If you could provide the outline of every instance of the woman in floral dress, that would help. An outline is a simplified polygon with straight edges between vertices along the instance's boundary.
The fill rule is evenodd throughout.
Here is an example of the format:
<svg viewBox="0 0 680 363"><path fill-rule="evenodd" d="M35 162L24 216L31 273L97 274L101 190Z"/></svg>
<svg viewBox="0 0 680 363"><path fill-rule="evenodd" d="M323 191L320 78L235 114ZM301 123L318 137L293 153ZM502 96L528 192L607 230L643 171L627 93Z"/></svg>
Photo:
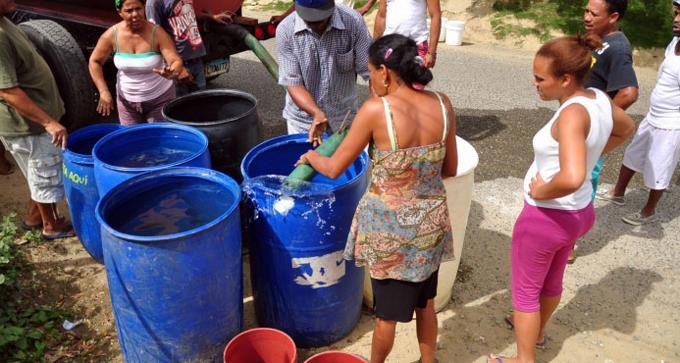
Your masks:
<svg viewBox="0 0 680 363"><path fill-rule="evenodd" d="M457 158L455 134L455 117L449 98L439 93L413 89L413 84L427 84L433 76L418 56L415 41L401 35L393 34L378 39L369 49L369 63L372 90L376 96L366 101L359 111L346 138L332 157L327 158L312 150L303 155L298 163L309 163L319 172L331 178L341 175L370 142L372 149L373 170L371 185L359 204L351 228L345 253L346 258L355 260L358 266L367 266L370 272L373 291L376 320L372 343L371 363L383 363L391 350L395 335L396 323L411 321L415 310L421 360L425 363L435 362L437 322L434 306L439 265L443 261L453 257L453 240L442 177L454 176L457 168Z"/></svg>

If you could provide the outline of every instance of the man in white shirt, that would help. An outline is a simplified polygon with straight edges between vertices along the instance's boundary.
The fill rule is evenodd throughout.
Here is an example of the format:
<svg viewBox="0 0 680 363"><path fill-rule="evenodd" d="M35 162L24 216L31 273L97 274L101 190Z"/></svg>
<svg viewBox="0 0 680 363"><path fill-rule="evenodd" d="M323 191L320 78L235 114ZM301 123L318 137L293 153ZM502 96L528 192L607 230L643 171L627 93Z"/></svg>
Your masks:
<svg viewBox="0 0 680 363"><path fill-rule="evenodd" d="M640 225L656 221L656 207L665 189L669 186L675 169L680 159L680 6L680 0L673 0L673 9L674 13L673 30L675 36L667 48L665 54L665 58L658 71L657 82L650 99L650 110L640 125L632 142L626 149L623 162L615 189L605 194L598 195L599 199L607 200L618 205L625 205L624 194L631 179L637 171L643 174L645 186L650 189L647 202L641 211L623 217L623 221L632 225Z"/></svg>

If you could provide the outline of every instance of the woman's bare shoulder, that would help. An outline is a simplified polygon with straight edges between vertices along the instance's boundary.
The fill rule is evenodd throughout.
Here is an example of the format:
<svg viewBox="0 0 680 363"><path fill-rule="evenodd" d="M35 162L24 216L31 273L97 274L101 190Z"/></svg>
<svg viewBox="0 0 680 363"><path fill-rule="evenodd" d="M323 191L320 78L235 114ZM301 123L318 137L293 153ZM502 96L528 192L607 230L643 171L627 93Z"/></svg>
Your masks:
<svg viewBox="0 0 680 363"><path fill-rule="evenodd" d="M382 99L379 97L371 97L366 100L360 108L360 112L369 115L374 115L378 113L383 113L384 105Z"/></svg>

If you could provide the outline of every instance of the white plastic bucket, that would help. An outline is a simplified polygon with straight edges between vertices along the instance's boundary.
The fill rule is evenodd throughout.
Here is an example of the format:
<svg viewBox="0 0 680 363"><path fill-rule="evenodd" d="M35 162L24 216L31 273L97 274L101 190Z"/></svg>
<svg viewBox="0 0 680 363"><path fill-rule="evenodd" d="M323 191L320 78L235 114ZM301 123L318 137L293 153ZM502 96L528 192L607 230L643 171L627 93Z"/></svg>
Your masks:
<svg viewBox="0 0 680 363"><path fill-rule="evenodd" d="M460 261L463 248L466 229L470 208L474 183L474 170L477 166L479 161L478 154L472 145L460 137L456 137L458 156L457 176L443 179L447 194L447 205L452 226L454 242L454 259L441 264L438 275L437 295L434 302L436 311L443 310L451 299L452 291ZM373 295L370 280L370 274L366 267L364 287L364 305L373 308Z"/></svg>
<svg viewBox="0 0 680 363"><path fill-rule="evenodd" d="M440 29L439 42L445 42L446 38L446 25L448 21L449 20L445 17L441 17L441 24ZM430 31L431 27L431 19L429 18L428 17L427 22L428 31Z"/></svg>
<svg viewBox="0 0 680 363"><path fill-rule="evenodd" d="M451 45L458 46L462 44L463 34L465 26L465 22L455 20L451 20L446 23L446 44Z"/></svg>

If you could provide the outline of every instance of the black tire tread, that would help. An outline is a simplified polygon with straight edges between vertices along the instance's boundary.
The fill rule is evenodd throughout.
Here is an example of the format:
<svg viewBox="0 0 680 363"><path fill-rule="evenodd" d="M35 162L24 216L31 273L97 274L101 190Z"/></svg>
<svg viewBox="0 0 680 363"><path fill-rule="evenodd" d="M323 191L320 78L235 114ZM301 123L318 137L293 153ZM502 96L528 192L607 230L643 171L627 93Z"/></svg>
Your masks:
<svg viewBox="0 0 680 363"><path fill-rule="evenodd" d="M86 60L77 42L69 32L56 22L49 20L33 20L18 24L27 34L48 64L56 81L67 112L60 121L71 130L89 123L95 116L95 88L90 78Z"/></svg>

